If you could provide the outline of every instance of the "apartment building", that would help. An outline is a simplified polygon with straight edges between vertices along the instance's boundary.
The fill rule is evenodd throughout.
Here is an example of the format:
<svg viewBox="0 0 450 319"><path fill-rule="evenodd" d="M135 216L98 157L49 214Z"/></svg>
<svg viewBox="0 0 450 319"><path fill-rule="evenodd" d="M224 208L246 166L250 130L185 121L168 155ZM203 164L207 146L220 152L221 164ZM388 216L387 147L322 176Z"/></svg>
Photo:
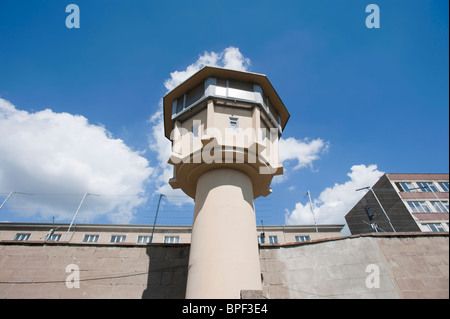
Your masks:
<svg viewBox="0 0 450 319"><path fill-rule="evenodd" d="M345 217L347 223L352 234L358 234L372 232L410 232L414 231L431 232L449 232L449 174L385 174L375 183Z"/></svg>

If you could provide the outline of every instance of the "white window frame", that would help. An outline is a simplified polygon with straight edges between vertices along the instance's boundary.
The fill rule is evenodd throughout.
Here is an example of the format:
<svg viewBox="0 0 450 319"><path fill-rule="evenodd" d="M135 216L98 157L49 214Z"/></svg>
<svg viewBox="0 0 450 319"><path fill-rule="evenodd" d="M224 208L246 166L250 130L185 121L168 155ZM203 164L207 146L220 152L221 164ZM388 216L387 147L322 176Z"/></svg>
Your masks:
<svg viewBox="0 0 450 319"><path fill-rule="evenodd" d="M418 192L421 190L417 189L416 190L417 186L414 182L409 181L405 181L403 182L398 182L398 183L402 189L399 189L400 192Z"/></svg>
<svg viewBox="0 0 450 319"><path fill-rule="evenodd" d="M276 235L269 235L269 243L272 244L278 244L278 236Z"/></svg>
<svg viewBox="0 0 450 319"><path fill-rule="evenodd" d="M239 118L235 117L229 117L229 126L232 132L234 133L238 133L239 127Z"/></svg>
<svg viewBox="0 0 450 319"><path fill-rule="evenodd" d="M85 234L83 238L83 242L94 243L98 242L99 236L100 235L92 234Z"/></svg>
<svg viewBox="0 0 450 319"><path fill-rule="evenodd" d="M432 211L426 202L427 201L407 201L409 209L410 209L412 213L431 213Z"/></svg>
<svg viewBox="0 0 450 319"><path fill-rule="evenodd" d="M30 238L31 234L32 233L16 233L16 234L13 239L15 241L26 241Z"/></svg>
<svg viewBox="0 0 450 319"><path fill-rule="evenodd" d="M121 243L125 242L126 238L126 235L111 235L110 243Z"/></svg>
<svg viewBox="0 0 450 319"><path fill-rule="evenodd" d="M178 236L165 236L164 239L164 243L176 244L180 242L179 241L180 237Z"/></svg>
<svg viewBox="0 0 450 319"><path fill-rule="evenodd" d="M433 208L434 212L441 213L447 213L449 208L449 202L447 201L441 201L443 202L435 201L430 201L430 203Z"/></svg>
<svg viewBox="0 0 450 319"><path fill-rule="evenodd" d="M297 242L304 242L312 240L310 239L312 238L308 235L300 235L302 236L298 235L300 236L295 236L296 243Z"/></svg>
<svg viewBox="0 0 450 319"><path fill-rule="evenodd" d="M47 241L57 242L60 241L61 235L62 234L53 234L49 236L48 236L46 240Z"/></svg>
<svg viewBox="0 0 450 319"><path fill-rule="evenodd" d="M147 244L152 242L152 236L149 236L139 235L137 239L137 243L147 243Z"/></svg>
<svg viewBox="0 0 450 319"><path fill-rule="evenodd" d="M426 228L428 232L445 232L447 231L444 226L440 223L426 223L421 225Z"/></svg>
<svg viewBox="0 0 450 319"><path fill-rule="evenodd" d="M444 192L449 192L449 182L443 181L439 181L441 182L437 182L443 193Z"/></svg>
<svg viewBox="0 0 450 319"><path fill-rule="evenodd" d="M417 183L417 187L419 187L421 192L430 192L435 191L433 192L438 192L438 189L434 183L434 182L429 181L426 181L422 182L415 182Z"/></svg>

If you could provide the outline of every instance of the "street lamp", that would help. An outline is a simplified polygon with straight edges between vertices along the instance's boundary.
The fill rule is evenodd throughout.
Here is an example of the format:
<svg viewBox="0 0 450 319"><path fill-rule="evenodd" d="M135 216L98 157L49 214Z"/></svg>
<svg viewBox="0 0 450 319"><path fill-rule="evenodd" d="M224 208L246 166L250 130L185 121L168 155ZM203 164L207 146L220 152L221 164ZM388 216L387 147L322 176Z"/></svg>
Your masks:
<svg viewBox="0 0 450 319"><path fill-rule="evenodd" d="M154 223L152 229L151 237L150 239L150 243L153 243L153 237L156 223L158 215L160 204L162 197L166 195L160 194L160 195L159 199L156 213Z"/></svg>
<svg viewBox="0 0 450 319"><path fill-rule="evenodd" d="M316 220L315 215L313 210L313 206L309 190L308 190L306 195L309 197L310 206L314 221L316 233L317 235L317 239L319 239L319 233Z"/></svg>

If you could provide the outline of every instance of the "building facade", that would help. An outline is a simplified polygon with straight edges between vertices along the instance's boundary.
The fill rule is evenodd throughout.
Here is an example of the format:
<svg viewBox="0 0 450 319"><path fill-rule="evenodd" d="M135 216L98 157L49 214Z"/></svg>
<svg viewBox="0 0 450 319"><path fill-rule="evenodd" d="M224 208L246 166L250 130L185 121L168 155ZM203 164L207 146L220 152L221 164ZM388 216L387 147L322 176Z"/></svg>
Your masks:
<svg viewBox="0 0 450 319"><path fill-rule="evenodd" d="M89 243L106 245L110 244L137 245L144 246L151 243L160 244L191 244L191 238L192 226L172 226L132 225L90 224L77 224L68 231L69 224L22 223L21 223L0 223L0 242L27 242L40 243L51 242L55 243L60 242L75 244ZM254 234L254 239L259 245L288 244L323 239L335 238L341 236L341 231L344 225L318 225L317 229L311 225L298 225L270 226L258 226Z"/></svg>
<svg viewBox="0 0 450 319"><path fill-rule="evenodd" d="M449 232L449 174L385 174L371 187L372 191L368 191L362 198L350 211L345 217L348 226L352 234L359 234L373 232L406 232L411 231L434 232Z"/></svg>

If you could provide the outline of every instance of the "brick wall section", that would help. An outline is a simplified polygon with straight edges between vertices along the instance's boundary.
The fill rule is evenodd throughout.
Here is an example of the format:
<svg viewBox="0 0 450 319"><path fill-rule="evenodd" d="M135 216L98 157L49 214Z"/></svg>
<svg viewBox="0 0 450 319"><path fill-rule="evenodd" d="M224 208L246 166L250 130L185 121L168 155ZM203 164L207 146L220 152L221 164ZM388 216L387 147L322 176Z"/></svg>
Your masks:
<svg viewBox="0 0 450 319"><path fill-rule="evenodd" d="M313 242L299 245L289 245L268 247L260 250L261 263L263 282L263 293L268 298L280 299L291 298L369 298L373 299L382 298L449 298L449 241L448 234L428 233L409 233L381 234L376 234L344 237L334 240ZM373 272L368 266L375 265L379 268L379 288L371 288L366 286L366 281Z"/></svg>
<svg viewBox="0 0 450 319"><path fill-rule="evenodd" d="M190 245L111 246L84 245L76 246L72 245L12 244L1 243L0 248L0 298L150 298L184 298L187 276L187 265ZM73 273L66 272L66 267L71 264L78 265L80 272L80 288L67 288L65 282L67 277Z"/></svg>
<svg viewBox="0 0 450 319"><path fill-rule="evenodd" d="M449 237L448 236L435 236L431 237L427 236L413 237L395 237L379 238L377 241L382 251L390 270L403 298L449 298Z"/></svg>

